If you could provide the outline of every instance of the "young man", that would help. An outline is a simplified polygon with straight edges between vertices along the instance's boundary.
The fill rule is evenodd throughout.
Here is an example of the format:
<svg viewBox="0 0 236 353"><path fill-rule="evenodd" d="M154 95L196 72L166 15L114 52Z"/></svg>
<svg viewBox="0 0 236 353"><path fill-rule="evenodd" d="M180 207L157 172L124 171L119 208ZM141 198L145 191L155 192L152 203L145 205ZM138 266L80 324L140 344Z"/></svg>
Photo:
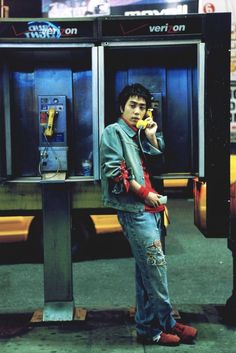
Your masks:
<svg viewBox="0 0 236 353"><path fill-rule="evenodd" d="M193 341L197 333L196 329L176 322L172 315L172 309L169 298L167 280L166 263L160 239L161 225L161 213L165 208L160 202L160 195L152 187L148 171L145 164L145 155L159 155L164 150L164 144L161 134L157 132L157 123L150 119L143 133L143 139L138 136L137 122L143 120L146 116L147 111L151 105L151 95L147 89L139 84L133 84L124 88L119 96L119 103L121 115L117 122L106 127L103 133L101 141L101 162L103 197L104 205L118 210L118 217L123 229L123 231L129 242L136 262L136 313L135 317L138 342L176 346L181 342L188 343Z"/></svg>

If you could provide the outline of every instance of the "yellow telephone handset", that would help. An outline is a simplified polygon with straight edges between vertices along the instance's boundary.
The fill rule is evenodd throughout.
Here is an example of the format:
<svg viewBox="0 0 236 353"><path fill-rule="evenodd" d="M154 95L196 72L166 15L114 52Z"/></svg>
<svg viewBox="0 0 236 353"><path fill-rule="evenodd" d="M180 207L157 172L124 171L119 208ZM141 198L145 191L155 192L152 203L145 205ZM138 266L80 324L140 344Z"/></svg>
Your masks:
<svg viewBox="0 0 236 353"><path fill-rule="evenodd" d="M49 112L47 128L45 129L44 134L45 136L50 137L53 135L53 130L54 120L56 113L56 109L54 108L49 108L49 109L48 113Z"/></svg>
<svg viewBox="0 0 236 353"><path fill-rule="evenodd" d="M136 124L136 126L138 129L142 128L140 129L145 129L149 123L151 123L153 119L152 110L153 109L148 109L146 114L147 118L143 120L139 120Z"/></svg>

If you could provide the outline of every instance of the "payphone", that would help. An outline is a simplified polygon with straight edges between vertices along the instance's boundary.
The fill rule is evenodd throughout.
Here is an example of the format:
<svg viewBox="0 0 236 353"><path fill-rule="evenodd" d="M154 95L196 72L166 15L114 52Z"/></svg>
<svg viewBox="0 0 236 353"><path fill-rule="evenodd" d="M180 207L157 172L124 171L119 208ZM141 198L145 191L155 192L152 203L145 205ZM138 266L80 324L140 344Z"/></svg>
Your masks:
<svg viewBox="0 0 236 353"><path fill-rule="evenodd" d="M41 175L44 172L54 172L67 171L68 167L67 158L68 147L67 146L67 127L66 104L66 96L48 96L38 96L39 120L39 149L40 153L39 172Z"/></svg>

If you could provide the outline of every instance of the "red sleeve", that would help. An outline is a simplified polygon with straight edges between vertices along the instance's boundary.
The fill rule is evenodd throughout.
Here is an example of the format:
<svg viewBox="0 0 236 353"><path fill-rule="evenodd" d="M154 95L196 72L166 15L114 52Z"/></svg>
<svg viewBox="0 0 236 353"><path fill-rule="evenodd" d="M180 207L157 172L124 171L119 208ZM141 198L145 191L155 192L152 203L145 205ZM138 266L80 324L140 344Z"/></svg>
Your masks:
<svg viewBox="0 0 236 353"><path fill-rule="evenodd" d="M126 167L125 161L122 161L120 167L120 174L114 178L114 181L117 182L122 182L124 186L126 192L128 192L130 187L130 183L129 178L130 180L129 172Z"/></svg>

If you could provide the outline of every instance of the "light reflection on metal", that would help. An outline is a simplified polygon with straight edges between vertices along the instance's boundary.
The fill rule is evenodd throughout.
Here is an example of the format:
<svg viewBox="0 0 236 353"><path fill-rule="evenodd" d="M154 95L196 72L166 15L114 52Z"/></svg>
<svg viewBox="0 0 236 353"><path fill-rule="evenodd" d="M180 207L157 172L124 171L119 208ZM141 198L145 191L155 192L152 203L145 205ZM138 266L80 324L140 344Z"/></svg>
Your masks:
<svg viewBox="0 0 236 353"><path fill-rule="evenodd" d="M230 209L231 227L231 233L233 237L236 233L236 181L233 181L235 182L231 184L230 189Z"/></svg>
<svg viewBox="0 0 236 353"><path fill-rule="evenodd" d="M195 204L194 211L194 223L197 227L203 234L206 233L207 228L206 219L206 212L207 208L206 203L206 193L207 187L206 183L198 181L198 179L194 179L194 200Z"/></svg>

